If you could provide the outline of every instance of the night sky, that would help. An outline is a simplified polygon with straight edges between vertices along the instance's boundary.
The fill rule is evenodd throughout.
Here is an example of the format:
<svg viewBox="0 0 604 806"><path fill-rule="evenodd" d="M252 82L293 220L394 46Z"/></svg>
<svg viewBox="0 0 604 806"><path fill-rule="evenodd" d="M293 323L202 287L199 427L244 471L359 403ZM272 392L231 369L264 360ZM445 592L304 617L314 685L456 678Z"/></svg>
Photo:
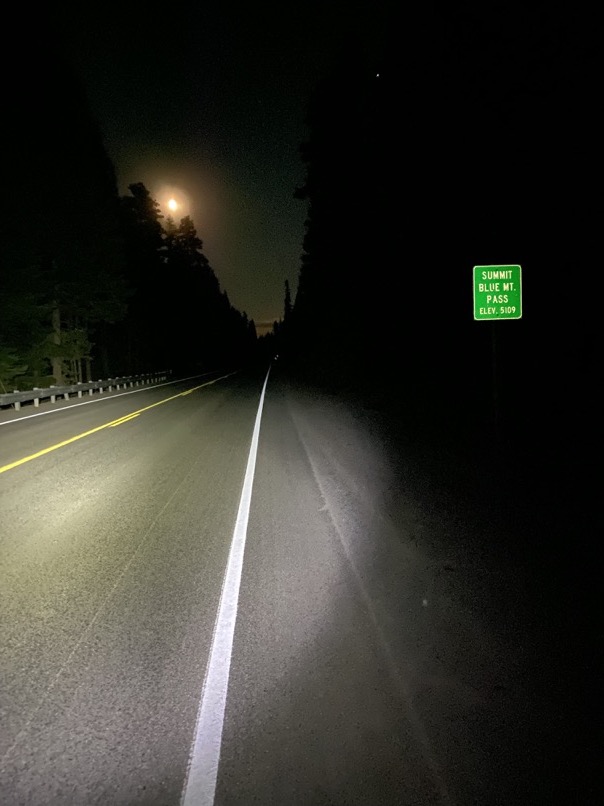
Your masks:
<svg viewBox="0 0 604 806"><path fill-rule="evenodd" d="M594 190L598 168L591 155L598 138L596 65L601 52L593 10L588 4L491 2L428 3L401 10L393 0L305 2L185 2L166 8L142 3L54 4L54 28L82 82L116 172L120 194L127 195L129 183L143 182L167 215L166 202L173 195L182 206L173 216L191 215L211 266L233 305L254 320L260 334L283 314L284 281L288 279L295 299L307 214L306 202L293 197L296 189L305 183L306 169L298 150L309 134L306 119L314 87L351 48L366 51L380 69L383 43L401 75L387 77L400 118L388 138L401 146L386 182L393 183L392 205L414 203L393 187L407 174L428 173L435 161L429 153L420 160L409 148L409 139L425 130L434 139L435 157L448 160L460 183L453 197L457 215L469 206L467 195L476 192L466 180L463 160L484 161L484 196L500 193L496 183L507 177L483 121L499 120L490 105L501 106L501 129L509 130L518 177L517 199L537 217L544 215L540 199L531 207L530 194L546 201L569 233L569 217L582 222L594 214L586 199ZM6 72L25 77L40 17L25 9L16 11L12 31L21 49L5 53ZM497 250L472 250L483 233L467 226L467 303L470 310L472 261L488 263ZM535 316L544 293L526 277L527 312ZM577 244L583 251L581 276L594 276L595 264L584 244L585 232L577 230ZM510 232L502 232L497 244L507 263L518 261L518 250L506 247ZM548 329L577 311L566 302L563 314L542 314ZM442 183L422 189L431 202L452 191ZM553 224L542 254L554 250L560 223ZM448 62L455 65L455 86L450 93ZM534 188L530 186L537 162L542 173ZM576 284L563 294L573 293L580 305L581 292ZM351 235L364 232L361 213ZM398 278L395 264L387 265L392 283ZM439 99L447 96L457 99L441 107ZM541 109L547 107L549 118L543 123ZM370 206L370 200L359 198L359 206ZM497 179L487 183L490 168ZM465 150L461 159L455 143ZM561 196L554 206L552 193Z"/></svg>
<svg viewBox="0 0 604 806"><path fill-rule="evenodd" d="M286 278L295 294L304 234L305 203L292 197L306 175L298 148L307 136L305 118L312 88L330 64L346 37L361 30L368 43L387 17L376 3L339 2L300 4L216 2L183 3L167 8L139 3L68 6L58 17L58 25L104 136L106 148L116 168L120 195L128 194L128 184L142 181L167 215L166 202L171 195L183 205L172 217L191 214L211 265L233 305L255 321L259 334L282 316Z"/></svg>

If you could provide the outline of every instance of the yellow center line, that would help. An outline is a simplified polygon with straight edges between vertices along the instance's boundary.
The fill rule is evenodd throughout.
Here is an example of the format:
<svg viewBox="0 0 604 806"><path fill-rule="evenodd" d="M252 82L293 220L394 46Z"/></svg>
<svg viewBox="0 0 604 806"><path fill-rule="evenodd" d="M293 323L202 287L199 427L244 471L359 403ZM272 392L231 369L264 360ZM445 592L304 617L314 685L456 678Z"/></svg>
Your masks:
<svg viewBox="0 0 604 806"><path fill-rule="evenodd" d="M114 427L138 416L144 412L175 399L189 394L199 389L212 384L228 376L226 375L221 377L197 386L144 407L129 414L116 419L77 435L8 464L0 467L0 474L38 458L109 427Z"/></svg>
<svg viewBox="0 0 604 806"><path fill-rule="evenodd" d="M129 421L139 416L139 415L138 411L134 413L126 416L112 423L109 427L115 427L121 425L121 424Z"/></svg>

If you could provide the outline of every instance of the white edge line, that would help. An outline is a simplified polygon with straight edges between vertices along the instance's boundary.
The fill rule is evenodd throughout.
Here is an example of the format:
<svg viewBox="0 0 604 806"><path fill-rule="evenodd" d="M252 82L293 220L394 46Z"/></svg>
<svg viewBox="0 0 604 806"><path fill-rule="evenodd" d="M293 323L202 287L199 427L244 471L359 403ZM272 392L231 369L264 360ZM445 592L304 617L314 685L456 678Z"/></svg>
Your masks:
<svg viewBox="0 0 604 806"><path fill-rule="evenodd" d="M232 539L221 595L198 713L193 744L181 800L181 806L213 806L216 787L229 676L246 537L264 397L270 371L269 367L262 390L255 422L237 517Z"/></svg>

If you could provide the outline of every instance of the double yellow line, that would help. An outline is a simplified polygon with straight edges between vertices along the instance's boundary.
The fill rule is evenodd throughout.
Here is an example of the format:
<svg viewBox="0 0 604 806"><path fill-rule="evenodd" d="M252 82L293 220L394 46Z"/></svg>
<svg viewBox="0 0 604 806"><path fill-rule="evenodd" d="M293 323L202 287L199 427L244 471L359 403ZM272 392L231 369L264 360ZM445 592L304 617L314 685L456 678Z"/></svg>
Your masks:
<svg viewBox="0 0 604 806"><path fill-rule="evenodd" d="M0 474L40 457L107 428L115 427L131 420L137 417L144 412L168 402L177 398L185 396L203 387L210 385L227 376L223 376L191 388L182 392L142 408L122 417L111 421L58 443L6 465L0 467Z"/></svg>

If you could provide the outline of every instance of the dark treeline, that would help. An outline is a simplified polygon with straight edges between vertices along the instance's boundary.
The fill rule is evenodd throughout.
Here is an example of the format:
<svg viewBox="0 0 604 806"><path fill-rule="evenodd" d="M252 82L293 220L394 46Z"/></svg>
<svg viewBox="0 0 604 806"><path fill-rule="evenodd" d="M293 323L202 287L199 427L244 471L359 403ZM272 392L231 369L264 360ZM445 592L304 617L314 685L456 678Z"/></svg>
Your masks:
<svg viewBox="0 0 604 806"><path fill-rule="evenodd" d="M294 308L278 329L280 351L297 372L332 389L365 392L429 428L482 430L486 443L495 417L508 433L582 427L595 381L597 312L587 300L586 290L596 278L597 182L600 100L596 77L598 42L586 16L551 3L519 14L510 3L489 9L468 2L449 12L404 14L400 25L393 21L376 49L370 36L350 46L314 94L308 117L308 138L301 150L307 169L305 186L296 193L308 206L304 251ZM473 321L472 267L481 264L521 264L523 272L523 319L493 323Z"/></svg>
<svg viewBox="0 0 604 806"><path fill-rule="evenodd" d="M117 351L121 350L126 367L140 367L145 371L156 366L169 368L179 374L210 369L240 366L253 357L256 339L255 323L233 307L203 252L203 244L190 217L182 218L179 225L170 218L163 221L158 205L141 182L130 186L131 195L120 199L120 221L125 249L128 292L127 316L107 333L107 343Z"/></svg>
<svg viewBox="0 0 604 806"><path fill-rule="evenodd" d="M4 99L4 175L0 243L0 389L22 388L125 374L167 370L180 374L242 365L251 356L256 342L255 324L230 304L203 252L203 244L190 217L177 222L162 219L158 206L142 183L131 186L129 195L119 198L114 168L105 150L101 130L90 114L85 94L64 57L53 48L53 37L48 35L32 42L28 69L17 73L6 64L7 87Z"/></svg>

